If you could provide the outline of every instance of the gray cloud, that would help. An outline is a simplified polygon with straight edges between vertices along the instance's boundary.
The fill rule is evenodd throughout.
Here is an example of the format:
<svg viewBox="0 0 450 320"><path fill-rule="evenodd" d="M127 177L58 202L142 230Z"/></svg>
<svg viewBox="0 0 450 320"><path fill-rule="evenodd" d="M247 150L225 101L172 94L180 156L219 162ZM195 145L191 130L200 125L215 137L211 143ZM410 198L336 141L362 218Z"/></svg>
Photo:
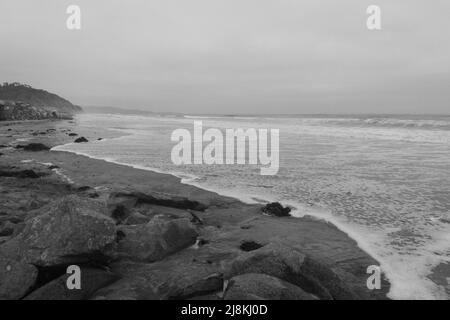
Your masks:
<svg viewBox="0 0 450 320"><path fill-rule="evenodd" d="M450 22L448 15L450 4L447 0L399 0L395 1L327 0L318 1L282 0L83 0L61 1L1 0L0 10L3 14L0 23L0 73L2 81L20 81L56 92L81 105L105 105L166 111L214 113L448 113L450 98L450 43L449 39ZM366 8L372 3L382 8L383 30L372 32L365 28ZM66 9L69 4L78 4L82 11L82 31L70 31L65 28Z"/></svg>

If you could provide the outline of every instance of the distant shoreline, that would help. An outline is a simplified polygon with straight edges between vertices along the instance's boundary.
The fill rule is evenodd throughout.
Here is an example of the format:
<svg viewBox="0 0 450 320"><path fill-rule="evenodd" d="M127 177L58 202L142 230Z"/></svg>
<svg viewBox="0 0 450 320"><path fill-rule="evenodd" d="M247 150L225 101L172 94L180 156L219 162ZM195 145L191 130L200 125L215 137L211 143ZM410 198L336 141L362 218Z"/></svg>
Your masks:
<svg viewBox="0 0 450 320"><path fill-rule="evenodd" d="M92 106L83 106L83 113L115 114L130 115L159 115L190 116L194 117L198 116L213 117L277 117L285 118L294 117L347 117L351 116L366 117L382 117L386 116L391 117L438 117L436 116L450 117L450 113L354 113L350 112L346 113L270 113L235 113L231 114L223 113L197 113L171 112L166 112L149 110L145 110L145 108L130 108L114 107Z"/></svg>

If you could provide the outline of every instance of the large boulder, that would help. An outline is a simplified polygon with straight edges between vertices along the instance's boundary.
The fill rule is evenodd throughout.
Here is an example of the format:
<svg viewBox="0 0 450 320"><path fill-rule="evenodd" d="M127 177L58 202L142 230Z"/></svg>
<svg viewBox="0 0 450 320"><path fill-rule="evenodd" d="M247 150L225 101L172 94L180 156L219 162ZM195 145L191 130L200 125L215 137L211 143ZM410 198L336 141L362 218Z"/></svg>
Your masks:
<svg viewBox="0 0 450 320"><path fill-rule="evenodd" d="M37 268L30 264L5 257L0 254L0 300L10 300L22 298L30 289L35 283L37 278L38 272Z"/></svg>
<svg viewBox="0 0 450 320"><path fill-rule="evenodd" d="M153 262L161 259L171 254L194 244L198 235L194 227L187 218L168 220L159 216L155 216L149 223L142 225L118 226L118 232L119 238L117 250L119 256L125 257L137 261Z"/></svg>
<svg viewBox="0 0 450 320"><path fill-rule="evenodd" d="M81 272L80 277L81 285L81 289L68 289L67 281L70 276L69 274L65 274L41 287L25 297L25 300L83 300L88 299L98 290L110 284L119 279L118 276L110 272L92 268L81 268Z"/></svg>
<svg viewBox="0 0 450 320"><path fill-rule="evenodd" d="M26 151L31 151L35 152L40 151L47 151L51 148L41 143L28 143L30 144L22 145L18 145L17 144L16 149L22 149Z"/></svg>
<svg viewBox="0 0 450 320"><path fill-rule="evenodd" d="M76 139L75 138L74 143L83 143L88 142L88 138L87 140L85 137L81 137Z"/></svg>
<svg viewBox="0 0 450 320"><path fill-rule="evenodd" d="M216 266L191 259L185 259L172 256L173 259L169 258L164 260L153 263L139 263L128 261L119 261L111 265L111 270L122 277L122 278L109 286L102 289L95 293L94 299L101 300L142 300L187 299L207 294L211 294L222 291L223 287L223 275Z"/></svg>
<svg viewBox="0 0 450 320"><path fill-rule="evenodd" d="M314 296L304 291L300 288L290 283L268 275L249 273L234 277L230 280L224 298L226 300L317 300Z"/></svg>
<svg viewBox="0 0 450 320"><path fill-rule="evenodd" d="M270 275L291 283L300 287L305 291L314 295L322 299L356 299L357 297L349 287L342 281L340 277L325 264L315 260L291 247L285 245L281 243L275 242L254 251L243 253L234 260L229 267L224 277L229 279L238 275L249 273L258 273Z"/></svg>
<svg viewBox="0 0 450 320"><path fill-rule="evenodd" d="M116 236L116 229L114 221L106 215L104 206L96 201L71 195L63 198L55 203L40 209L40 214L26 221L24 228L18 236L0 246L0 252L38 266L51 266L101 260L104 261L109 255L114 247Z"/></svg>
<svg viewBox="0 0 450 320"><path fill-rule="evenodd" d="M262 212L267 214L270 215L280 217L286 217L291 216L290 211L292 210L288 207L284 207L278 202L274 202L266 205L262 208Z"/></svg>

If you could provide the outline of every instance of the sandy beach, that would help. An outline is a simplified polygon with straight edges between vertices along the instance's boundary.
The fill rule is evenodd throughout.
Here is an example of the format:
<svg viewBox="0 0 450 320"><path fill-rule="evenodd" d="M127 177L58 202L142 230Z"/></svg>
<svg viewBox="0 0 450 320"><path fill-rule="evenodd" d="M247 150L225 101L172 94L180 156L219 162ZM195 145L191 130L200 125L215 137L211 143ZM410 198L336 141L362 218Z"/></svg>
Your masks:
<svg viewBox="0 0 450 320"><path fill-rule="evenodd" d="M111 132L81 131L74 121L29 121L25 122L5 122L0 128L0 154L1 187L0 213L1 224L0 251L3 259L13 259L19 265L17 273L0 275L4 279L8 277L9 295L1 288L2 298L52 299L58 291L63 299L179 299L194 298L221 299L231 297L258 296L258 288L251 284L252 275L261 273L282 281L283 295L279 296L274 288L271 298L293 298L289 285L293 284L312 299L385 299L391 285L384 278L380 290L368 290L366 268L379 263L358 247L356 242L329 223L312 218L277 217L263 214L261 205L252 205L189 185L183 184L178 177L134 168L60 151L27 151L16 146L38 143L51 147L70 142L82 136L90 141L115 137L119 133ZM55 205L68 197L96 203L105 208L104 214L114 223L114 246L100 259L91 253L66 260L64 254L54 261L33 262L20 242L29 241L25 236L30 224L46 214ZM77 262L91 277L90 290L81 295L60 287L61 279L66 277L65 266ZM184 221L190 225L181 231L170 226L167 233L160 233L165 243L147 249L144 242L156 240L145 236L140 228L149 225L159 219L169 223ZM281 259L295 261L294 252L305 260L296 271L294 267L279 271L273 264L276 259L261 260L258 256L274 255ZM36 275L26 284L13 277L21 277L24 265L36 265ZM262 265L254 264L256 269L246 266L245 259L262 261ZM289 247L289 257L283 256L283 246ZM17 246L25 253L17 257ZM45 232L37 237L46 237Z"/></svg>

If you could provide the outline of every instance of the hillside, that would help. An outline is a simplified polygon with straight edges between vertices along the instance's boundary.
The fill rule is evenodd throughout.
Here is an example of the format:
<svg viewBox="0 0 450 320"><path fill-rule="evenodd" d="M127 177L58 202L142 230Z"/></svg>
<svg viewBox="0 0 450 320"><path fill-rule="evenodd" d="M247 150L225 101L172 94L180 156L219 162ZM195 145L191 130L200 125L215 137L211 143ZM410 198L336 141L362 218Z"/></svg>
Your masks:
<svg viewBox="0 0 450 320"><path fill-rule="evenodd" d="M35 120L51 118L71 118L74 114L83 111L80 107L73 104L67 100L55 94L40 89L36 89L24 84L16 83L5 83L0 86L0 120Z"/></svg>

